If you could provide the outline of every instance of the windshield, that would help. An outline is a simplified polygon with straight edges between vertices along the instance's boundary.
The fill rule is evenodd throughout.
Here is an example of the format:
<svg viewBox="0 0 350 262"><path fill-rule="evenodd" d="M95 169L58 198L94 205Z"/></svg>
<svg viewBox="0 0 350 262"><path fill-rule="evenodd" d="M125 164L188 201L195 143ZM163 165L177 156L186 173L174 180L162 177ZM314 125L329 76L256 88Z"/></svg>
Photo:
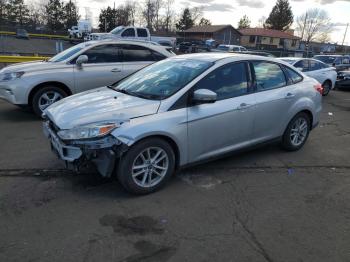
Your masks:
<svg viewBox="0 0 350 262"><path fill-rule="evenodd" d="M313 58L323 62L327 64L331 64L335 63L335 61L337 57L329 56L316 56Z"/></svg>
<svg viewBox="0 0 350 262"><path fill-rule="evenodd" d="M170 60L164 60L151 65L139 71L128 78L120 82L116 86L112 87L117 91L144 98L160 100L168 97L172 95L182 88L200 74L210 67L213 63L205 61L182 59L172 59Z"/></svg>
<svg viewBox="0 0 350 262"><path fill-rule="evenodd" d="M85 46L85 43L82 43L67 49L59 53L47 61L52 62L60 62L65 60L82 50Z"/></svg>
<svg viewBox="0 0 350 262"><path fill-rule="evenodd" d="M117 34L121 33L121 31L125 28L123 26L119 26L115 28L111 31L109 32L113 34Z"/></svg>

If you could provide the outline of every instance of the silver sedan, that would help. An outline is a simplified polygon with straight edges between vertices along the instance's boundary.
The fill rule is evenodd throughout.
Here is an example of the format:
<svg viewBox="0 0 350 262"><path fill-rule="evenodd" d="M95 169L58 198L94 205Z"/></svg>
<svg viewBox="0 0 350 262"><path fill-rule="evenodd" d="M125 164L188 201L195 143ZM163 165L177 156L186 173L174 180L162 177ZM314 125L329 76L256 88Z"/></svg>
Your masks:
<svg viewBox="0 0 350 262"><path fill-rule="evenodd" d="M45 112L44 130L54 150L61 159L78 167L88 162L95 164L100 174L106 177L116 175L125 189L133 193L142 194L153 192L163 186L176 169L261 143L278 140L285 150L294 151L300 149L305 143L311 130L318 124L321 110L322 86L315 80L297 71L287 63L274 59L256 56L213 53L213 54L196 54L173 57L147 67L115 85L84 92L64 99L50 106Z"/></svg>

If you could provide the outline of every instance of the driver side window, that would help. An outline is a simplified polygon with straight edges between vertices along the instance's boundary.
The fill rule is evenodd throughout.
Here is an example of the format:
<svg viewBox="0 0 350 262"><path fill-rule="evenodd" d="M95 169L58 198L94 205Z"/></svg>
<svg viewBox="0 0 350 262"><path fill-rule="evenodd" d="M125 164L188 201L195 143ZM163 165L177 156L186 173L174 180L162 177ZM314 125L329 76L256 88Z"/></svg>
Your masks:
<svg viewBox="0 0 350 262"><path fill-rule="evenodd" d="M248 93L247 63L243 62L238 63L234 63L223 66L217 69L210 73L195 86L195 90L202 89L209 89L217 94L217 100L227 99L243 95Z"/></svg>

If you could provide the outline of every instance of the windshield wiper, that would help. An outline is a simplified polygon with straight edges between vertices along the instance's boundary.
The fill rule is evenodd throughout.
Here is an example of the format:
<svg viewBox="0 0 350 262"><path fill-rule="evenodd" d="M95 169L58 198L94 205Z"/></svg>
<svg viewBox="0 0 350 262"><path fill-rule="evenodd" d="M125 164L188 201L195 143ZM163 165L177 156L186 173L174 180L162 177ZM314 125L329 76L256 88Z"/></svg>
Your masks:
<svg viewBox="0 0 350 262"><path fill-rule="evenodd" d="M157 95L149 94L148 94L133 92L123 89L115 89L114 86L111 85L107 86L107 87L112 89L118 92L129 95L150 100L160 100L163 98Z"/></svg>

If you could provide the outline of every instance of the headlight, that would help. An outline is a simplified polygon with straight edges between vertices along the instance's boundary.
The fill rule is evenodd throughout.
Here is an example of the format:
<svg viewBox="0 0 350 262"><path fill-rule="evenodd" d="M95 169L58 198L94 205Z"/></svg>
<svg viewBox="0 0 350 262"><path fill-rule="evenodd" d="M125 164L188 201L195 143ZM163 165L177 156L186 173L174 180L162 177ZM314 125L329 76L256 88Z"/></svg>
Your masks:
<svg viewBox="0 0 350 262"><path fill-rule="evenodd" d="M9 81L17 79L21 77L24 73L25 72L13 72L11 73L4 73L0 75L0 81Z"/></svg>
<svg viewBox="0 0 350 262"><path fill-rule="evenodd" d="M85 126L77 127L67 130L62 130L57 133L60 138L64 140L71 140L86 139L100 137L108 134L113 130L119 126L118 124L114 123L99 123L97 124L93 124Z"/></svg>

